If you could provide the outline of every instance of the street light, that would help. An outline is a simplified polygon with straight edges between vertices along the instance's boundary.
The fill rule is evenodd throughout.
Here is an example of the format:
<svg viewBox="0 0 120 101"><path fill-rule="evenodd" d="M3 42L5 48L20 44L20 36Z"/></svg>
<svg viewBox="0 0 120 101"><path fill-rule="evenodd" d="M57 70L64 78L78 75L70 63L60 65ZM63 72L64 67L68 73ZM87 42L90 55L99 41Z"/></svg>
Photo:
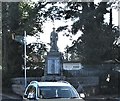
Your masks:
<svg viewBox="0 0 120 101"><path fill-rule="evenodd" d="M25 88L27 85L27 79L26 76L27 78L26 66L26 31L24 31L24 70L25 82Z"/></svg>
<svg viewBox="0 0 120 101"><path fill-rule="evenodd" d="M26 36L26 31L24 31L24 36L18 35L15 36L15 34L12 34L12 39L18 41L16 42L21 42L19 43L24 44L24 72L25 84L25 88L27 85L27 77L26 79L27 75L26 69L27 71L26 64L26 47L27 43Z"/></svg>

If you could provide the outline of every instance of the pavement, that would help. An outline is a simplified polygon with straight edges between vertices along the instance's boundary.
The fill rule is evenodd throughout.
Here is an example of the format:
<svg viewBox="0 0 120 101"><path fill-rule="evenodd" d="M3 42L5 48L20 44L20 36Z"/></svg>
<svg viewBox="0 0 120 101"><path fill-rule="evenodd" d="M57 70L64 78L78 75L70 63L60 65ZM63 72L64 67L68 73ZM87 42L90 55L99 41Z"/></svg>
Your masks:
<svg viewBox="0 0 120 101"><path fill-rule="evenodd" d="M120 97L114 97L116 98L106 96L102 97L104 96L91 96L93 97L88 97L84 100L87 101L120 101ZM13 93L9 94L0 94L0 97L2 97L2 100L0 100L1 101L22 101L22 97L16 94L11 94ZM108 100L108 98L109 98L109 99Z"/></svg>
<svg viewBox="0 0 120 101"><path fill-rule="evenodd" d="M110 95L112 96L108 95L101 95L97 96L92 96L84 98L87 99L84 101L120 101L120 97L116 95Z"/></svg>
<svg viewBox="0 0 120 101"><path fill-rule="evenodd" d="M12 93L7 94L9 93L3 93L1 94L0 95L0 101L22 101L22 97L19 95Z"/></svg>
<svg viewBox="0 0 120 101"><path fill-rule="evenodd" d="M16 94L3 94L1 95L4 100L4 98L15 99L21 99L22 97Z"/></svg>

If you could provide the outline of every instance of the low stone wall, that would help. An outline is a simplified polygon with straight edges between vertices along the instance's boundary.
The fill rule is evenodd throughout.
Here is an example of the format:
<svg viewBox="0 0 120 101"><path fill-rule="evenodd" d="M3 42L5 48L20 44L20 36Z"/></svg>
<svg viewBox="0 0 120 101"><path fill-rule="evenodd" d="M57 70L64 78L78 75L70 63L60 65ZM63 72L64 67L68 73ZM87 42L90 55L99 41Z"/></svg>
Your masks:
<svg viewBox="0 0 120 101"><path fill-rule="evenodd" d="M84 91L86 94L86 96L95 95L99 93L98 84L99 86L99 77L95 76L90 76L92 77L76 77L66 78L66 81L70 82L77 90L79 85L79 84L83 87Z"/></svg>
<svg viewBox="0 0 120 101"><path fill-rule="evenodd" d="M95 92L96 94L96 86L98 86L99 82L99 78L97 77L71 77L64 79L69 82L77 89L77 88L79 85L80 84L83 88L84 90L85 88L85 92L88 93L90 92L94 94ZM13 85L12 83L12 88L15 93L20 95L23 96L25 88L24 83L24 77L20 77L22 78L13 78L12 81ZM27 84L31 83L29 82L32 81L41 81L41 78L39 77L28 77L27 80ZM90 88L92 89L87 89Z"/></svg>
<svg viewBox="0 0 120 101"><path fill-rule="evenodd" d="M11 79L12 84L24 85L25 83L25 78L23 77L17 77L19 78L15 78ZM32 81L41 81L41 77L27 77L27 84L28 84Z"/></svg>
<svg viewBox="0 0 120 101"><path fill-rule="evenodd" d="M24 85L21 85L13 84L12 87L13 92L19 95L23 96L25 89Z"/></svg>
<svg viewBox="0 0 120 101"><path fill-rule="evenodd" d="M24 77L18 77L20 78L15 78L11 79L12 84L12 88L13 92L19 95L23 96L25 89L25 81ZM32 81L40 81L42 79L39 77L27 77L27 85Z"/></svg>

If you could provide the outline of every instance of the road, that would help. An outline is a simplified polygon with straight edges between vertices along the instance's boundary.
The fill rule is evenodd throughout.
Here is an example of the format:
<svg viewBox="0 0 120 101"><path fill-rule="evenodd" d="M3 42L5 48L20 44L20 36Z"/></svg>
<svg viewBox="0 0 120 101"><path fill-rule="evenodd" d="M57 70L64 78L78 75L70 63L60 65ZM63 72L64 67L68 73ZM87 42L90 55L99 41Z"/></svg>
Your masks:
<svg viewBox="0 0 120 101"><path fill-rule="evenodd" d="M18 101L22 101L22 98L18 97L14 97L6 95L0 95L0 98L3 98L1 99L3 100L0 99L0 100L1 101ZM84 100L86 101L120 101L120 99L118 98L114 99L110 99L98 98L92 98L90 99L91 98Z"/></svg>
<svg viewBox="0 0 120 101"><path fill-rule="evenodd" d="M94 98L86 98L85 101L120 101L120 98L103 98L105 97L101 98L96 98L98 97Z"/></svg>
<svg viewBox="0 0 120 101"><path fill-rule="evenodd" d="M0 94L0 101L22 101L22 98L20 96L16 95L15 94L11 96L11 95L4 94Z"/></svg>
<svg viewBox="0 0 120 101"><path fill-rule="evenodd" d="M19 96L15 94L12 94L12 96L10 95L4 94L0 94L0 101L22 101L22 98ZM104 98L99 98L95 97L97 98L89 98L84 101L120 101L120 98L116 98L112 99L113 98L107 99L103 97Z"/></svg>

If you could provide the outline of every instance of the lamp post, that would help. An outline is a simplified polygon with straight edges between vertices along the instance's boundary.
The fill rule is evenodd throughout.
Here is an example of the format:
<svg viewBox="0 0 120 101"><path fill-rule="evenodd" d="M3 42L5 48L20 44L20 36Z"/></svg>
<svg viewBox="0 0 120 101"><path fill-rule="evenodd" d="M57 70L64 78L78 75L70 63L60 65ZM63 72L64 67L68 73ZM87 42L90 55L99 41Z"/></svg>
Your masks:
<svg viewBox="0 0 120 101"><path fill-rule="evenodd" d="M24 74L25 78L24 76L25 80L25 88L27 85L27 80L26 76L27 78L26 65L26 31L24 31Z"/></svg>
<svg viewBox="0 0 120 101"><path fill-rule="evenodd" d="M23 52L24 56L24 76L25 84L25 88L27 85L27 77L26 79L27 75L26 69L27 71L26 64L26 47L27 43L26 38L26 31L24 31L24 36L16 35L15 37L15 34L12 34L12 39L17 41L18 42L22 44L24 44L24 54Z"/></svg>

